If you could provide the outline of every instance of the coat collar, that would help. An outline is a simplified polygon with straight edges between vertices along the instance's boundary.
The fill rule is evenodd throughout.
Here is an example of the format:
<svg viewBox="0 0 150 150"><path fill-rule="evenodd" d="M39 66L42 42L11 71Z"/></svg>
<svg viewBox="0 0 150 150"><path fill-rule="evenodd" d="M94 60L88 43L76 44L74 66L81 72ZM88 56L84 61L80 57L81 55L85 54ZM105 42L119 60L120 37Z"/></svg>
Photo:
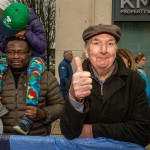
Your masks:
<svg viewBox="0 0 150 150"><path fill-rule="evenodd" d="M69 64L72 63L70 61L65 58L63 60Z"/></svg>

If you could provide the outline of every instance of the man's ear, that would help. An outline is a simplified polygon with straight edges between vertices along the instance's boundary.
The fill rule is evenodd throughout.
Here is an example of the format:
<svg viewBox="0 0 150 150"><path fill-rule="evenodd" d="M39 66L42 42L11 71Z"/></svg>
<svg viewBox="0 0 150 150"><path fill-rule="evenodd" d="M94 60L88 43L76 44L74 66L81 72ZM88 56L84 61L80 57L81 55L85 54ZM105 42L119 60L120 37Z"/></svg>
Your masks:
<svg viewBox="0 0 150 150"><path fill-rule="evenodd" d="M84 51L85 51L85 54L86 58L89 58L88 51L86 47Z"/></svg>

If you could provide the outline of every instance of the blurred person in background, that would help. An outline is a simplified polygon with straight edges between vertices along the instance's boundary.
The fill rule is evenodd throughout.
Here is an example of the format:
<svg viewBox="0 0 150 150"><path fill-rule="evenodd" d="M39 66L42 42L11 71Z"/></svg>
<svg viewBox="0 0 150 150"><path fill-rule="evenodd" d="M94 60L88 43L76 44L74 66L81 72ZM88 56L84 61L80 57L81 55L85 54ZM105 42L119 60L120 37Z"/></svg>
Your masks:
<svg viewBox="0 0 150 150"><path fill-rule="evenodd" d="M143 53L140 52L136 55L135 60L136 64L137 62L138 72L139 72L145 75L146 77L145 69L147 61L145 55Z"/></svg>
<svg viewBox="0 0 150 150"><path fill-rule="evenodd" d="M130 50L129 50L125 48L120 48L120 50L119 48L117 52L118 54L123 60L127 68L130 68L132 70L137 71L137 67L133 56Z"/></svg>
<svg viewBox="0 0 150 150"><path fill-rule="evenodd" d="M60 81L60 85L61 91L63 95L64 99L65 99L67 92L66 86L68 82L69 82L72 77L73 72L71 64L73 58L73 54L71 50L66 50L68 51L64 51L63 55L63 59L60 63L58 69Z"/></svg>
<svg viewBox="0 0 150 150"><path fill-rule="evenodd" d="M145 80L146 84L146 91L148 99L149 105L150 108L150 84L149 80L146 75L145 70L146 65L147 61L145 55L143 53L139 52L136 56L135 59L136 65L137 63L138 72L143 79Z"/></svg>

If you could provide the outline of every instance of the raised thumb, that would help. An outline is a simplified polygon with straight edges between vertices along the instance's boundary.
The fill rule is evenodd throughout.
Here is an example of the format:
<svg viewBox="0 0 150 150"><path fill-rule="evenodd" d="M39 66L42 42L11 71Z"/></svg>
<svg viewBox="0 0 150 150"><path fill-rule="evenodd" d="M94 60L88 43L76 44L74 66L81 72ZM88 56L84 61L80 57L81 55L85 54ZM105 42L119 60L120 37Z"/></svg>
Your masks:
<svg viewBox="0 0 150 150"><path fill-rule="evenodd" d="M75 57L75 62L77 70L78 71L83 71L82 64L82 62L80 58L79 57Z"/></svg>

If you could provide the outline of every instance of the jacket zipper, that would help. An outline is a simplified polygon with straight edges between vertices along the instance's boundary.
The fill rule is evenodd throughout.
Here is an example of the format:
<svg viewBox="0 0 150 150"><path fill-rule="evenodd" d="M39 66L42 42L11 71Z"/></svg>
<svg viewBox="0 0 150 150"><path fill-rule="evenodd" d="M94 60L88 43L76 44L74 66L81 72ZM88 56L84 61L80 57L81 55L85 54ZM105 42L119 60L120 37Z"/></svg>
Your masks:
<svg viewBox="0 0 150 150"><path fill-rule="evenodd" d="M14 108L17 108L17 99L18 97L17 96L18 92L16 88L16 98L15 99L16 103L16 107Z"/></svg>
<svg viewBox="0 0 150 150"><path fill-rule="evenodd" d="M100 83L101 89L101 95L102 97L104 93L103 92L103 83Z"/></svg>

